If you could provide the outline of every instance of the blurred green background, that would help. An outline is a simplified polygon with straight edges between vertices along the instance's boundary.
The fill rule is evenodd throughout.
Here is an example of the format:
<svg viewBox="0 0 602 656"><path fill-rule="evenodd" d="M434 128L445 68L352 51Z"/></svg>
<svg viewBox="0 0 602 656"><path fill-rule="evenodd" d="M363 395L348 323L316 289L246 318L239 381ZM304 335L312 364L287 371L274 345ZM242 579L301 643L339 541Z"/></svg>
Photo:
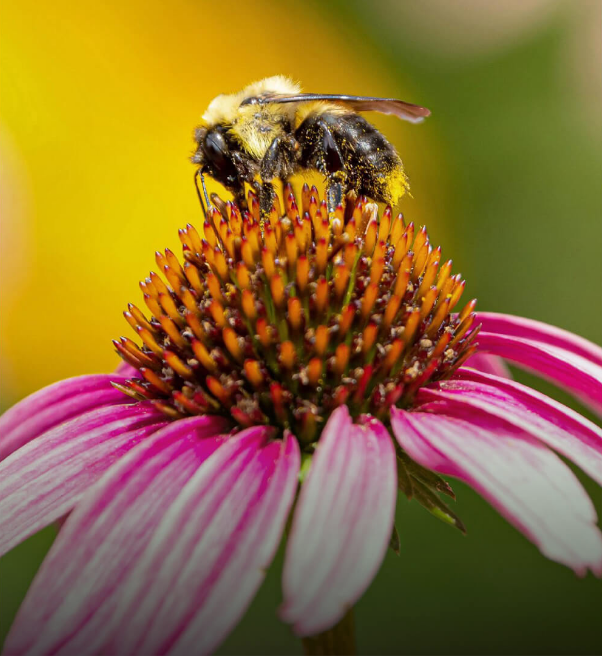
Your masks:
<svg viewBox="0 0 602 656"><path fill-rule="evenodd" d="M602 85L600 77L602 3L598 0L401 0L313 2L263 0L230 6L208 1L72 3L62 0L45 7L27 0L16 4L3 0L0 52L2 70L1 149L0 365L2 410L43 385L70 375L111 369L117 362L108 340L124 332L121 312L128 300L138 300L137 282L153 265L154 249L178 246L177 229L188 222L201 223L189 163L192 129L207 103L218 93L237 90L253 79L284 72L301 81L307 91L393 96L430 107L434 115L418 127L387 117L370 116L399 148L411 179L413 196L400 205L407 218L428 226L432 237L467 279L467 298L477 296L480 309L520 314L561 326L600 343L602 339ZM571 571L547 560L470 489L456 483L457 510L469 530L466 538L411 503L400 501L397 521L402 545L400 558L390 552L373 584L357 606L356 621L360 654L601 654L602 583L591 576L579 580ZM300 644L278 620L280 553L255 603L218 653L301 653ZM49 528L0 560L0 643L54 534ZM518 378L571 404L567 397L535 379L519 373ZM584 483L602 515L601 491L584 478Z"/></svg>

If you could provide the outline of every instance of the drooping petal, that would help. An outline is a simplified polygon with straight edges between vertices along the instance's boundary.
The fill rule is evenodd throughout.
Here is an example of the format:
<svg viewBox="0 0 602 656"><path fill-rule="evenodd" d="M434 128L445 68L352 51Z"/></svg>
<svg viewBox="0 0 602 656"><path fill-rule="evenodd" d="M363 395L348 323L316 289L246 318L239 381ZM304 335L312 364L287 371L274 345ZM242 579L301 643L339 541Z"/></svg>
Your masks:
<svg viewBox="0 0 602 656"><path fill-rule="evenodd" d="M450 404L442 402L436 406L439 414L392 409L392 428L400 444L417 462L438 472L457 477L472 486L508 520L538 546L544 555L570 567L583 576L588 568L602 576L602 535L596 525L597 517L590 499L572 472L551 450L512 424L474 409L464 412Z"/></svg>
<svg viewBox="0 0 602 656"><path fill-rule="evenodd" d="M79 500L84 492L118 459L166 423L165 416L148 403L112 406L93 410L53 428L27 444L0 463L0 556L24 539L68 513Z"/></svg>
<svg viewBox="0 0 602 656"><path fill-rule="evenodd" d="M602 368L602 347L586 339L568 331L548 324L523 317L504 314L485 312L478 312L474 323L482 325L482 331L526 339L561 348L595 363Z"/></svg>
<svg viewBox="0 0 602 656"><path fill-rule="evenodd" d="M575 411L524 385L468 369L461 369L456 378L433 385L420 391L418 398L419 402L430 402L442 399L480 409L508 421L529 433L572 461L602 486L602 428L591 422Z"/></svg>
<svg viewBox="0 0 602 656"><path fill-rule="evenodd" d="M465 364L466 367L470 367L479 371L505 378L512 378L512 374L502 358L485 353L477 352L468 359Z"/></svg>
<svg viewBox="0 0 602 656"><path fill-rule="evenodd" d="M229 533L226 551L231 549L232 553L223 555L219 568L220 576L217 582L207 581L201 597L202 607L170 650L168 654L186 656L192 653L211 653L239 621L256 593L273 558L282 536L285 524L291 509L297 487L300 464L300 454L297 440L287 433L284 444L274 442L263 449L257 457L258 475L261 479L261 485L250 502L248 516L243 518L238 534L233 530ZM195 558L201 559L203 546L195 548ZM216 526L214 540L223 529Z"/></svg>
<svg viewBox="0 0 602 656"><path fill-rule="evenodd" d="M520 366L554 382L571 393L595 411L602 415L602 367L591 360L559 347L519 337L481 331L477 338L480 349L504 357Z"/></svg>
<svg viewBox="0 0 602 656"><path fill-rule="evenodd" d="M51 428L65 421L94 409L109 405L132 403L131 399L111 385L111 381L121 383L126 379L115 374L81 376L64 380L46 387L27 397L5 412L0 418L0 461L14 451Z"/></svg>
<svg viewBox="0 0 602 656"><path fill-rule="evenodd" d="M295 441L265 443L271 432L266 428L249 429L233 437L209 437L223 420L195 418L176 422L151 437L109 471L71 515L32 586L7 642L8 653L117 654L205 653L213 649L242 614L264 576L264 571L276 549L294 494L299 466L298 448Z"/></svg>
<svg viewBox="0 0 602 656"><path fill-rule="evenodd" d="M119 590L119 584L134 565L158 526L165 512L200 465L224 440L210 439L224 428L223 420L203 417L174 422L151 436L118 462L86 497L70 517L53 546L16 619L6 644L8 653L49 653L56 650L62 653L98 653L96 641L106 640L106 636L98 627L98 620L104 620L107 596ZM84 648L78 648L76 644L82 639L90 641Z"/></svg>
<svg viewBox="0 0 602 656"><path fill-rule="evenodd" d="M280 612L282 619L292 624L297 635L311 635L323 631L336 623L362 594L371 582L383 559L392 530L396 499L396 466L394 445L388 432L377 420L366 420L363 425L353 424L347 408L343 406L334 412L325 427L313 458L310 470L301 490L287 546L283 577L284 603Z"/></svg>

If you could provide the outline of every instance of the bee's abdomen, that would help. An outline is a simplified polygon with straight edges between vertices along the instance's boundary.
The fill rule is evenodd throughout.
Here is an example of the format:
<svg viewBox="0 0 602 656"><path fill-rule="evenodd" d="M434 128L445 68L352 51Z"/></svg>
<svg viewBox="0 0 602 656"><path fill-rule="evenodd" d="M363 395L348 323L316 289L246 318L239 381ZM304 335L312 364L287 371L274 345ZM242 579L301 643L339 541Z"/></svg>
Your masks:
<svg viewBox="0 0 602 656"><path fill-rule="evenodd" d="M323 155L321 135L325 126L329 130L340 151L346 168L348 187L377 201L395 203L408 187L401 160L395 149L379 131L358 114L324 113L310 116L300 125L296 133L298 140L303 144L302 163L304 167L320 169L320 159Z"/></svg>

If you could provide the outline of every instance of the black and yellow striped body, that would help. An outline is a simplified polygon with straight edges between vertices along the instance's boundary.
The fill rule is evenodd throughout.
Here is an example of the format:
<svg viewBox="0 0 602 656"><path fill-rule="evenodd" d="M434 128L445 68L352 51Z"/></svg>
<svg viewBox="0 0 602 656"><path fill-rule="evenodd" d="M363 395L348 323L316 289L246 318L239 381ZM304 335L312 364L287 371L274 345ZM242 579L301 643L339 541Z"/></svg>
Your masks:
<svg viewBox="0 0 602 656"><path fill-rule="evenodd" d="M286 182L295 174L316 170L325 177L328 212L332 215L348 191L353 191L374 201L395 205L409 187L401 159L395 149L381 133L360 115L360 111L378 111L416 122L431 113L424 108L394 99L324 94L303 94L298 84L283 76L275 76L252 84L238 93L216 96L203 116L203 123L194 135L198 146L191 160L197 164L206 204L211 205L202 178L205 174L224 185L243 207L245 202L245 185L250 185L258 195L263 219L271 209L275 193L274 183L280 180Z"/></svg>

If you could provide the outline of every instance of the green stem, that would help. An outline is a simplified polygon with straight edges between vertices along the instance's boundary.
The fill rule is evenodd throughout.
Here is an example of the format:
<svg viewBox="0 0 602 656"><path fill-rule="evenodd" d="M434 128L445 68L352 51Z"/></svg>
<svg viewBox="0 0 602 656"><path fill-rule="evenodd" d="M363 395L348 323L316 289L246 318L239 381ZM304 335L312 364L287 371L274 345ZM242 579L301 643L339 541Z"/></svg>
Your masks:
<svg viewBox="0 0 602 656"><path fill-rule="evenodd" d="M326 631L316 635L302 639L304 652L308 656L353 656L356 654L353 610L351 607L343 618L334 626Z"/></svg>

